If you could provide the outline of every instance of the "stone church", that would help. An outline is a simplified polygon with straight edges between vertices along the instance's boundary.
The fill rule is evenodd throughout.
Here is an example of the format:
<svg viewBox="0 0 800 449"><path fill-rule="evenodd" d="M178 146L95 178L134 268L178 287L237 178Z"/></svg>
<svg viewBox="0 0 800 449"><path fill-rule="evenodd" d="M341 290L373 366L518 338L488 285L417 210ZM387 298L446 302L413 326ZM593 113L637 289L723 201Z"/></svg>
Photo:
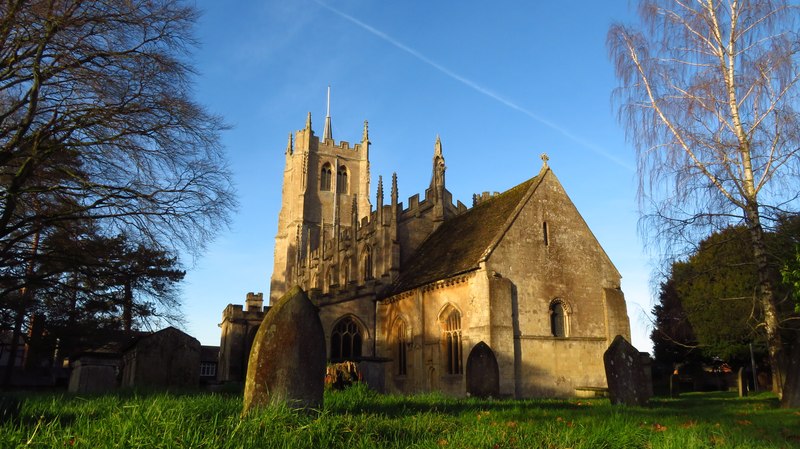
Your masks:
<svg viewBox="0 0 800 449"><path fill-rule="evenodd" d="M502 193L474 195L472 208L455 202L446 187L446 168L442 142L436 137L431 164L431 180L422 197L415 195L400 203L397 176L393 174L385 192L384 180L378 176L376 189L371 191L368 126L365 121L360 143L333 140L330 115L326 115L322 137L314 134L310 112L304 128L289 136L285 152L285 167L269 300L273 303L294 285L300 285L319 308L330 361L358 360L371 383L384 391L406 393L440 391L453 395L480 394L521 397L566 396L607 386L602 355L617 334L630 340L630 328L619 274L542 156L543 164L537 175ZM248 294L247 307L229 305L223 314L220 364L222 381L242 379L250 343L265 310L261 295Z"/></svg>

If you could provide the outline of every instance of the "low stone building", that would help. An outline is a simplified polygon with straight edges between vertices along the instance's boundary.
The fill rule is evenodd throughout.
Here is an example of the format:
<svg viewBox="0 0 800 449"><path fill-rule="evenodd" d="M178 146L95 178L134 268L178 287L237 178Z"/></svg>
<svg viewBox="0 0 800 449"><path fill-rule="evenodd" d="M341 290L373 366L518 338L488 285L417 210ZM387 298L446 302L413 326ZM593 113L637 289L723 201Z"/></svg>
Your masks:
<svg viewBox="0 0 800 449"><path fill-rule="evenodd" d="M121 387L172 388L195 388L199 386L201 363L201 346L198 340L173 327L168 327L153 333L136 332L117 336L85 349L70 357L71 370L68 391L78 393L102 393Z"/></svg>
<svg viewBox="0 0 800 449"><path fill-rule="evenodd" d="M392 392L442 391L454 395L472 394L468 386L480 386L480 395L492 395L479 380L485 378L497 383L496 395L521 397L542 396L571 396L581 389L606 387L602 355L617 334L630 340L630 327L618 272L571 201L543 155L543 165L533 177L502 193L474 195L471 209L453 199L445 184L445 161L441 139L435 140L430 183L422 199L417 194L409 198L406 207L399 201L397 175L392 176L388 205L384 203L383 178L378 177L375 208L370 201L369 153L370 143L366 121L359 145L333 141L329 115L321 138L313 134L310 113L305 128L291 135L286 149L281 211L278 220L270 298L273 302L295 284L304 288L318 308L330 361L359 361L368 378ZM246 360L248 338L261 315L260 303L253 311L229 304L223 315L220 369L229 373L243 372L240 360ZM480 363L465 365L473 348L479 348Z"/></svg>
<svg viewBox="0 0 800 449"><path fill-rule="evenodd" d="M138 332L125 333L121 332L107 332L94 337L91 341L77 343L77 347L82 347L76 352L68 355L68 362L70 369L68 387L68 392L84 394L109 392L120 387L122 375L122 354L124 349L135 343L137 339L146 334Z"/></svg>
<svg viewBox="0 0 800 449"><path fill-rule="evenodd" d="M200 341L173 327L168 327L161 330L139 338L123 351L122 358L123 366L121 387L127 387L196 388L199 383L200 351Z"/></svg>
<svg viewBox="0 0 800 449"><path fill-rule="evenodd" d="M200 384L203 385L213 384L218 382L218 376L219 354L220 350L219 346L206 346L201 346L200 359Z"/></svg>

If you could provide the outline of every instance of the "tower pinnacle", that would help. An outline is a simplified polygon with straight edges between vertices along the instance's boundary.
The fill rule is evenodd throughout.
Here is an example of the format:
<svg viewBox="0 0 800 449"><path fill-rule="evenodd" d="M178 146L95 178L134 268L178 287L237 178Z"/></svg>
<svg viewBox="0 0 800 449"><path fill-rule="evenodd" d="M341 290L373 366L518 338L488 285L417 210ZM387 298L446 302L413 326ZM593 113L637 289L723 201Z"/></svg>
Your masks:
<svg viewBox="0 0 800 449"><path fill-rule="evenodd" d="M327 109L324 127L323 136L323 140L333 140L332 136L332 132L330 112L330 86L328 86L327 91Z"/></svg>
<svg viewBox="0 0 800 449"><path fill-rule="evenodd" d="M437 134L434 151L432 176L431 183L431 187L437 195L440 190L444 188L445 182L445 171L446 169L445 162L442 151L442 144L439 135Z"/></svg>

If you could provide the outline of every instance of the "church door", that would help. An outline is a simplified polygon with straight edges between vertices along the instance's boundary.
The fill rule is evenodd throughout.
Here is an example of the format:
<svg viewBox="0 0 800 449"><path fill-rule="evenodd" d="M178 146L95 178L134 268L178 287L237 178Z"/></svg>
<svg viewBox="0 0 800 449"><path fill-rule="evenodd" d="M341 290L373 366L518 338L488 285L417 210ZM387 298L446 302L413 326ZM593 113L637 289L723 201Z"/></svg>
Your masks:
<svg viewBox="0 0 800 449"><path fill-rule="evenodd" d="M484 397L499 397L499 367L495 356L491 348L485 343L481 341L472 349L467 359L466 374L467 391L471 396Z"/></svg>

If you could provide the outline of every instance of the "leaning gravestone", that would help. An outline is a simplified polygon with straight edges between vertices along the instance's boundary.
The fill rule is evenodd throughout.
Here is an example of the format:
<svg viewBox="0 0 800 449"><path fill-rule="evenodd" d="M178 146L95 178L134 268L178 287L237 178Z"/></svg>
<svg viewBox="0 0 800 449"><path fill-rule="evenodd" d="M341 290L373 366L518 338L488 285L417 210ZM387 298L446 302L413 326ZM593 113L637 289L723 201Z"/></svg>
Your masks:
<svg viewBox="0 0 800 449"><path fill-rule="evenodd" d="M642 367L640 353L624 337L617 335L603 356L608 386L610 402L615 405L619 404L631 406L645 406L649 399L648 384Z"/></svg>
<svg viewBox="0 0 800 449"><path fill-rule="evenodd" d="M472 349L467 359L466 372L467 391L471 396L475 396L483 398L499 396L499 367L495 355L492 350L485 342L481 341Z"/></svg>
<svg viewBox="0 0 800 449"><path fill-rule="evenodd" d="M285 404L292 408L311 409L321 409L323 402L324 381L326 366L326 357L324 333L316 307L312 304L303 290L295 286L281 298L269 311L264 318L255 337L250 355L245 385L243 416L255 408L273 404Z"/></svg>

